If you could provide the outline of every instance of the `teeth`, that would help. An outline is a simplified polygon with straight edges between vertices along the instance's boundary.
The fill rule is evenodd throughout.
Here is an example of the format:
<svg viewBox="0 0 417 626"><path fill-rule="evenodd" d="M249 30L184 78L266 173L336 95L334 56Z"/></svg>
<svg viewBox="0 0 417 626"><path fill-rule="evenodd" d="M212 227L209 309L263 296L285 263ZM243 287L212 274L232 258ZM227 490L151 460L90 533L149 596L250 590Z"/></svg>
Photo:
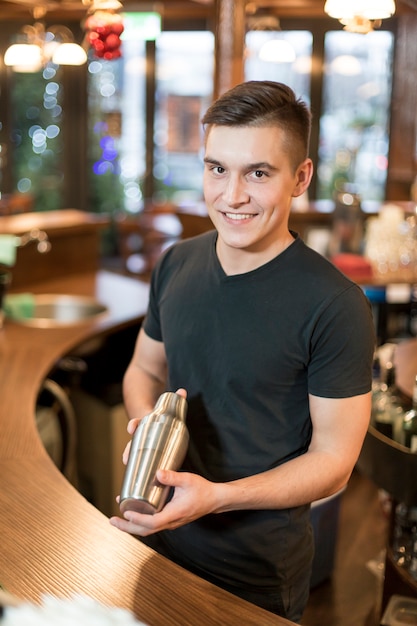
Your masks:
<svg viewBox="0 0 417 626"><path fill-rule="evenodd" d="M250 214L244 214L230 213L226 213L226 217L229 219L237 220L237 221L251 218L254 216Z"/></svg>

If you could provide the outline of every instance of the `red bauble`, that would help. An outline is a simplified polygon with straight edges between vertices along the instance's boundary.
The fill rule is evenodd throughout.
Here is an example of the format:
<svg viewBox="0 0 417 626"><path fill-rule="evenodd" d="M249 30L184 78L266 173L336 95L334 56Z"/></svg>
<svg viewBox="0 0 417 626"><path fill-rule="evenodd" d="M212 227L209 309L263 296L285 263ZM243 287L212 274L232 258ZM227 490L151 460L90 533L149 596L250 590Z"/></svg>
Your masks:
<svg viewBox="0 0 417 626"><path fill-rule="evenodd" d="M103 39L108 36L111 32L111 25L109 24L98 24L94 29Z"/></svg>
<svg viewBox="0 0 417 626"><path fill-rule="evenodd" d="M93 48L95 53L97 54L99 52L105 52L106 49L105 44L100 38L96 38L98 39L93 40L92 45Z"/></svg>
<svg viewBox="0 0 417 626"><path fill-rule="evenodd" d="M120 36L124 30L123 22L121 17L115 14L109 13L102 11L98 11L86 19L85 26L87 33L87 37L95 56L99 58L103 58L107 60L112 60L121 56L121 43Z"/></svg>
<svg viewBox="0 0 417 626"><path fill-rule="evenodd" d="M90 31L88 34L88 40L91 45L94 45L95 40L99 39L99 35L98 33L94 31Z"/></svg>
<svg viewBox="0 0 417 626"><path fill-rule="evenodd" d="M119 48L121 44L121 41L118 35L111 33L106 37L105 42L105 46L107 50L115 50Z"/></svg>
<svg viewBox="0 0 417 626"><path fill-rule="evenodd" d="M105 52L104 51L103 58L106 60L113 60L121 56L120 51L116 50L112 50L111 52L110 50Z"/></svg>
<svg viewBox="0 0 417 626"><path fill-rule="evenodd" d="M124 30L124 26L122 22L120 21L121 22L116 22L111 25L111 32L119 36L122 34Z"/></svg>

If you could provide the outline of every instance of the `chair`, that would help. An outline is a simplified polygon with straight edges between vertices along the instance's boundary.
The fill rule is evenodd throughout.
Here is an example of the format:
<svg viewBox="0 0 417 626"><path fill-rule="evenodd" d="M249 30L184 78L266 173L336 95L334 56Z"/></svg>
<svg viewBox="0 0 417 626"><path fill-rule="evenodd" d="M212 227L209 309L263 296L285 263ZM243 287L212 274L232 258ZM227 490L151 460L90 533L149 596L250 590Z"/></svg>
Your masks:
<svg viewBox="0 0 417 626"><path fill-rule="evenodd" d="M181 234L181 226L175 214L166 210L154 210L145 210L137 216L122 216L116 220L116 227L118 238L119 250L125 273L138 276L147 280L157 260L164 250L178 240Z"/></svg>
<svg viewBox="0 0 417 626"><path fill-rule="evenodd" d="M176 215L182 227L181 238L186 239L203 233L214 228L212 221L208 215L194 214L195 213L177 211Z"/></svg>

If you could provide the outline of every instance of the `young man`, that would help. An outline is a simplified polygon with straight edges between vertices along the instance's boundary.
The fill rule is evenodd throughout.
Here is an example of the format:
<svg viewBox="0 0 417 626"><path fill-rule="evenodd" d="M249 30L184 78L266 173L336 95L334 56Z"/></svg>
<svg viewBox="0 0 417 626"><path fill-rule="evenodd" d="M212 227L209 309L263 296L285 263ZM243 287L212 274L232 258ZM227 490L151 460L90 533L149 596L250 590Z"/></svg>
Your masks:
<svg viewBox="0 0 417 626"><path fill-rule="evenodd" d="M310 112L285 84L256 81L238 85L215 102L205 114L204 196L215 230L175 245L161 258L153 274L149 310L138 337L135 352L124 379L125 402L130 419L128 429L131 434L162 392L183 387L188 395L189 450L181 472L159 471L157 480L175 489L171 500L162 511L153 516L127 511L123 518L112 518L111 523L125 531L145 538L145 542L175 562L239 596L296 622L301 618L308 596L313 547L309 516L309 503L334 493L346 484L359 454L370 416L371 366L375 340L370 308L361 290L287 228L292 199L302 194L310 183L313 167L308 155Z"/></svg>

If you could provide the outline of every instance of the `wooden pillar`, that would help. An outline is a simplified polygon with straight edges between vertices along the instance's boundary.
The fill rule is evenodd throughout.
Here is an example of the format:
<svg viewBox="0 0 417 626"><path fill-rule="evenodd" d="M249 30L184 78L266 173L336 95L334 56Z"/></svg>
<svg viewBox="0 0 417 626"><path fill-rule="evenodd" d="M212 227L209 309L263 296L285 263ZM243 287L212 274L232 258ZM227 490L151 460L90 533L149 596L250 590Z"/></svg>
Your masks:
<svg viewBox="0 0 417 626"><path fill-rule="evenodd" d="M215 99L229 89L244 80L245 19L245 8L246 0L216 0L216 19L215 42L215 64L214 87L213 94Z"/></svg>
<svg viewBox="0 0 417 626"><path fill-rule="evenodd" d="M145 200L152 198L154 191L154 179L153 175L154 165L154 129L155 107L156 79L156 46L154 40L150 40L146 42L146 113L145 136L146 152L146 172L144 177L142 190Z"/></svg>
<svg viewBox="0 0 417 626"><path fill-rule="evenodd" d="M64 175L62 205L54 208L74 208L85 211L89 209L87 202L88 192L88 168L87 164L88 144L87 95L87 73L85 65L78 66L62 65L61 70L61 82L63 87L65 112L63 123L63 132L65 139L65 158L61 161Z"/></svg>
<svg viewBox="0 0 417 626"><path fill-rule="evenodd" d="M415 68L415 63L417 52L417 15L408 14L399 16L394 61L393 80L391 105L389 163L386 193L386 200L410 200L411 185L417 172L417 88Z"/></svg>

